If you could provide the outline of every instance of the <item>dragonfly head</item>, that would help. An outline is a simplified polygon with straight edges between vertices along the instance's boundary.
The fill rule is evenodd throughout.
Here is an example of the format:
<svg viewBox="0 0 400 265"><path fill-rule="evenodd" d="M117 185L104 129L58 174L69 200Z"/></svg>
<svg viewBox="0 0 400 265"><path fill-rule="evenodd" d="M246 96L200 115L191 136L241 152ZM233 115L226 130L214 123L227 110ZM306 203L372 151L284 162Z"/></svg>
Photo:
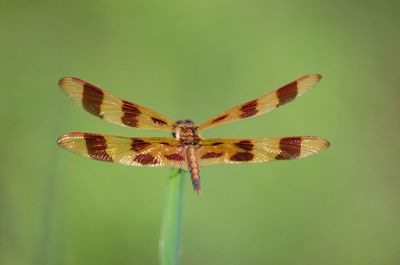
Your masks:
<svg viewBox="0 0 400 265"><path fill-rule="evenodd" d="M181 119L183 120L179 120L175 123L178 125L194 125L194 122L192 120L186 119Z"/></svg>

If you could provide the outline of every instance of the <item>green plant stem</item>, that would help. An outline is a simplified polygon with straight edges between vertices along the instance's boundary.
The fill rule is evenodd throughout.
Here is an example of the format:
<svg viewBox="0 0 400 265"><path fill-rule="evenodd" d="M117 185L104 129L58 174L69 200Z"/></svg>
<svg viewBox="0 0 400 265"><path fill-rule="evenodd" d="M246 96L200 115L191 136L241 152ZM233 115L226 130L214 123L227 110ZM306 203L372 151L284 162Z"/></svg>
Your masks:
<svg viewBox="0 0 400 265"><path fill-rule="evenodd" d="M180 245L182 229L182 216L183 208L184 186L184 180L185 174L183 170L175 169L168 180L167 191L164 210L160 240L160 257L161 265L178 265L180 256Z"/></svg>

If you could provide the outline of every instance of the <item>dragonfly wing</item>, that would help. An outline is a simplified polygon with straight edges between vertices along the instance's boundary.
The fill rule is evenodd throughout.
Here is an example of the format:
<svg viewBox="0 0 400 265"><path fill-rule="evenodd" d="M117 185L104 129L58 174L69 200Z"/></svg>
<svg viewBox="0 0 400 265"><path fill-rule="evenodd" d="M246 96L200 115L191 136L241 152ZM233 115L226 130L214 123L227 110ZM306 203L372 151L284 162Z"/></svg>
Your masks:
<svg viewBox="0 0 400 265"><path fill-rule="evenodd" d="M77 78L71 77L61 78L59 82L59 86L68 97L90 113L109 122L123 126L152 130L159 130L171 132L175 122L168 118L158 113L144 107L119 98L87 82Z"/></svg>
<svg viewBox="0 0 400 265"><path fill-rule="evenodd" d="M253 117L266 113L291 101L297 97L302 95L314 86L321 79L321 75L317 74L310 74L299 78L280 88L270 92L256 99L232 108L222 113L217 115L199 126L199 130L211 128L219 125L228 123L242 119Z"/></svg>
<svg viewBox="0 0 400 265"><path fill-rule="evenodd" d="M257 163L278 160L287 160L300 158L315 154L329 147L329 142L323 138L311 136L298 136L294 137L270 138L246 139L205 139L201 141L200 147L197 151L197 156L199 159L199 165L224 164Z"/></svg>
<svg viewBox="0 0 400 265"><path fill-rule="evenodd" d="M172 138L133 138L109 135L75 132L62 135L58 140L58 144L65 149L73 153L92 159L122 164L132 166L170 167L177 168L187 168L187 163L184 148L178 141Z"/></svg>

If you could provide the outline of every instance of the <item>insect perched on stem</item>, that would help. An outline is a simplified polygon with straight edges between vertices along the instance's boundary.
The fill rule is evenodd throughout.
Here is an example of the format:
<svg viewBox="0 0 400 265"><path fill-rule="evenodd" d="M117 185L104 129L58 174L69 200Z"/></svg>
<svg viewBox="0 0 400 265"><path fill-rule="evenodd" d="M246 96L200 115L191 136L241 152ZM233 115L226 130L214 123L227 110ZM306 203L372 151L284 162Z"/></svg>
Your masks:
<svg viewBox="0 0 400 265"><path fill-rule="evenodd" d="M199 125L195 125L191 120L180 120L176 122L154 111L114 96L107 92L91 84L80 79L71 77L63 78L59 81L59 85L66 95L92 114L106 121L124 126L142 129L167 131L172 133L174 138L157 137L145 138L133 138L109 135L77 132L68 133L58 138L58 145L72 152L92 159L134 166L157 166L179 168L190 171L195 192L199 193L201 189L199 171L199 167L212 164L234 164L263 162L275 160L286 160L304 157L317 153L329 147L329 142L319 137L311 136L302 136L271 138L245 139L233 138L202 138L199 133L203 130L242 119L252 117L266 113L291 101L313 87L322 77L318 74L308 74L284 86L256 99L232 108Z"/></svg>

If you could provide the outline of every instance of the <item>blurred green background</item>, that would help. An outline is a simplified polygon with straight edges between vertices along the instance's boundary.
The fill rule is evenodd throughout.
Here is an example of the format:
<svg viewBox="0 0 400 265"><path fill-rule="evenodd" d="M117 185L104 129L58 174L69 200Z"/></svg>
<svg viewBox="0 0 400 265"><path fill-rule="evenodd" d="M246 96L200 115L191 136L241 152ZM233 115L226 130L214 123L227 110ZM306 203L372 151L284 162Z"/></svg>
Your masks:
<svg viewBox="0 0 400 265"><path fill-rule="evenodd" d="M324 77L317 87L293 103L264 116L219 127L202 133L206 137L254 137L316 135L329 139L333 146L327 151L307 159L237 166L211 166L202 169L203 193L199 198L193 193L190 181L186 181L182 264L305 264L394 265L400 262L400 223L398 158L399 115L400 5L396 1L119 1L0 1L0 65L1 81L0 114L2 142L0 152L0 265L95 264L158 264L158 244L166 185L170 169L156 168L134 168L83 159L57 147L56 138L66 132L79 131L131 136L169 136L168 134L123 128L98 120L77 107L63 95L56 85L62 76L77 76L108 90L114 94L158 111L173 119L188 118L201 122L230 107L248 101L307 73L321 73Z"/></svg>

